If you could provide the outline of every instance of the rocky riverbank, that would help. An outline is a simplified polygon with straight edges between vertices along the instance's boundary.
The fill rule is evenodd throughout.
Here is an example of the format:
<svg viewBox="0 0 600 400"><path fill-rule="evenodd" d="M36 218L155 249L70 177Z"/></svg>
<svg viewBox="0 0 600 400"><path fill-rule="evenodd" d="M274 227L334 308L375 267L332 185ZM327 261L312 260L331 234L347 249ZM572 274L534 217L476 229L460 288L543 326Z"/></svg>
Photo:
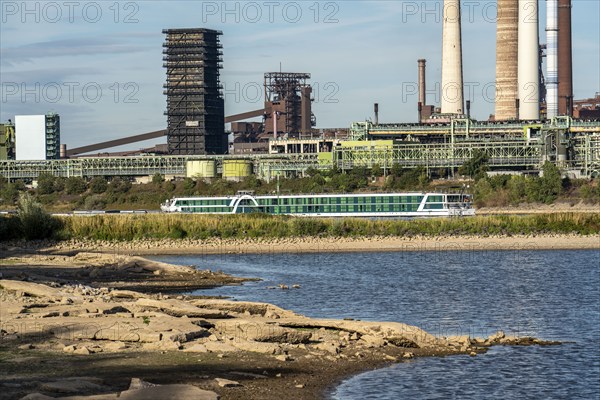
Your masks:
<svg viewBox="0 0 600 400"><path fill-rule="evenodd" d="M0 259L0 386L4 398L46 399L73 396L90 399L139 398L242 399L322 398L327 389L346 376L395 362L409 362L413 357L464 354L475 356L495 344L517 345L550 344L533 338L506 337L502 332L487 338L452 337L446 338L435 337L416 327L398 323L311 319L269 304L232 301L224 299L173 294L221 284L241 284L244 280L216 272L153 262L141 258L115 254L74 253L70 255L38 254L31 256L16 256Z"/></svg>
<svg viewBox="0 0 600 400"><path fill-rule="evenodd" d="M539 235L523 235L507 236L503 235L483 237L471 236L403 237L385 236L332 238L328 237L280 238L213 239L205 240L183 239L164 239L156 240L148 239L125 242L95 241L69 241L54 243L41 243L40 246L45 249L49 247L55 252L66 253L78 249L117 255L195 254L233 254L335 252L396 251L488 251L517 250L600 249L600 234L586 236L573 234L543 234Z"/></svg>

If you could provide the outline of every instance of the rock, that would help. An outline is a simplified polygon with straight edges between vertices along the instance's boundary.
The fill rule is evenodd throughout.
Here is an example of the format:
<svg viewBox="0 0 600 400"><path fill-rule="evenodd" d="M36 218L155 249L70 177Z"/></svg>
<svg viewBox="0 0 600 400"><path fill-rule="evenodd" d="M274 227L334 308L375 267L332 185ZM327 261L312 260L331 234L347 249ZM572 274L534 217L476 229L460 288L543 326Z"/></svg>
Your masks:
<svg viewBox="0 0 600 400"><path fill-rule="evenodd" d="M72 353L78 348L74 345L69 345L64 347L63 348L63 352L68 353Z"/></svg>
<svg viewBox="0 0 600 400"><path fill-rule="evenodd" d="M292 288L296 289L300 289L301 287L302 286L298 284L294 284L293 283Z"/></svg>
<svg viewBox="0 0 600 400"><path fill-rule="evenodd" d="M312 347L318 350L324 350L332 354L336 355L341 352L339 343L331 342L320 342Z"/></svg>
<svg viewBox="0 0 600 400"><path fill-rule="evenodd" d="M264 315L265 318L278 319L280 319L280 315L273 311L269 310L267 310Z"/></svg>
<svg viewBox="0 0 600 400"><path fill-rule="evenodd" d="M306 386L303 384L298 384L294 386L297 388L303 388Z"/></svg>
<svg viewBox="0 0 600 400"><path fill-rule="evenodd" d="M103 345L104 349L110 351L116 351L123 350L128 348L126 344L120 341L110 341L104 344Z"/></svg>
<svg viewBox="0 0 600 400"><path fill-rule="evenodd" d="M54 312L50 312L42 316L44 318L55 317L59 317L61 315L60 312L56 311L52 311Z"/></svg>
<svg viewBox="0 0 600 400"><path fill-rule="evenodd" d="M283 290L288 290L289 288L290 287L284 284L279 284L278 287Z"/></svg>
<svg viewBox="0 0 600 400"><path fill-rule="evenodd" d="M265 354L277 354L281 352L281 345L274 343L260 342L248 341L239 339L231 342L231 345L241 350Z"/></svg>
<svg viewBox="0 0 600 400"><path fill-rule="evenodd" d="M240 338L250 341L263 342L296 344L309 342L311 338L311 333L309 332L296 329L280 327L274 324L265 325L252 320L236 320L235 322L225 321L216 323L215 327L227 337Z"/></svg>
<svg viewBox="0 0 600 400"><path fill-rule="evenodd" d="M150 399L173 400L218 400L218 395L213 392L200 389L192 385L178 384L160 385L129 390L117 393L80 397L69 397L69 399L86 400L146 400Z"/></svg>
<svg viewBox="0 0 600 400"><path fill-rule="evenodd" d="M275 360L276 359L283 362L293 361L293 360L289 355L285 354L283 354L275 356Z"/></svg>
<svg viewBox="0 0 600 400"><path fill-rule="evenodd" d="M179 317L186 316L190 318L204 318L213 319L230 318L229 314L225 311L219 310L200 308L183 301L174 299L166 300L156 300L145 298L139 298L136 302L136 304L143 309L148 309L159 310L164 313L172 316Z"/></svg>
<svg viewBox="0 0 600 400"><path fill-rule="evenodd" d="M477 337L473 339L471 341L473 344L482 345L485 343L485 339L481 338L482 337Z"/></svg>
<svg viewBox="0 0 600 400"><path fill-rule="evenodd" d="M468 354L473 357L478 355L477 354L477 353L473 351Z"/></svg>
<svg viewBox="0 0 600 400"><path fill-rule="evenodd" d="M208 352L207 348L202 344L196 343L198 344L194 344L188 347L185 347L183 351L185 352L204 353Z"/></svg>
<svg viewBox="0 0 600 400"><path fill-rule="evenodd" d="M53 298L62 298L62 293L58 289L47 286L46 285L28 282L9 280L0 280L0 287L3 287L5 290L10 291L21 293L24 295Z"/></svg>
<svg viewBox="0 0 600 400"><path fill-rule="evenodd" d="M110 294L111 297L114 298L133 299L146 298L146 295L143 294L138 292L127 290L113 290Z"/></svg>
<svg viewBox="0 0 600 400"><path fill-rule="evenodd" d="M405 352L404 354L403 352L402 358L406 359L410 359L414 358L414 353L410 352Z"/></svg>
<svg viewBox="0 0 600 400"><path fill-rule="evenodd" d="M387 338L387 342L397 347L406 348L419 348L419 346L413 341L404 337L389 337L391 338Z"/></svg>
<svg viewBox="0 0 600 400"><path fill-rule="evenodd" d="M499 331L489 336L488 341L493 343L496 342L505 337L505 333L503 331Z"/></svg>
<svg viewBox="0 0 600 400"><path fill-rule="evenodd" d="M73 354L82 355L87 355L91 354L90 350L85 346L81 346L83 347L77 347L73 352Z"/></svg>
<svg viewBox="0 0 600 400"><path fill-rule="evenodd" d="M143 347L144 349L153 350L175 351L179 350L181 346L180 342L175 342L168 340L162 340L160 341L148 343L144 343Z"/></svg>
<svg viewBox="0 0 600 400"><path fill-rule="evenodd" d="M218 353L235 352L239 350L235 347L226 343L220 342L211 342L213 341L204 343L204 345L209 352L216 353Z"/></svg>
<svg viewBox="0 0 600 400"><path fill-rule="evenodd" d="M17 347L22 350L26 350L35 349L35 346L32 344L23 344L25 345L21 345Z"/></svg>
<svg viewBox="0 0 600 400"><path fill-rule="evenodd" d="M27 396L21 398L20 400L55 400L55 398L44 395L40 393L33 393L26 395Z"/></svg>
<svg viewBox="0 0 600 400"><path fill-rule="evenodd" d="M506 336L503 338L497 341L501 344L517 344L521 341L520 340L518 337L514 336ZM526 342L526 340L522 341L525 342ZM528 339L530 338L526 338L524 339Z"/></svg>
<svg viewBox="0 0 600 400"><path fill-rule="evenodd" d="M124 307L120 306L116 306L109 309L106 309L101 312L104 314L108 314L127 313L131 313L131 311Z"/></svg>
<svg viewBox="0 0 600 400"><path fill-rule="evenodd" d="M216 383L221 387L228 387L226 388L233 387L237 387L242 386L239 382L226 379L222 378L215 378Z"/></svg>
<svg viewBox="0 0 600 400"><path fill-rule="evenodd" d="M130 384L130 385L128 390L137 390L146 388L159 386L159 385L147 382L142 380L138 378L132 378Z"/></svg>
<svg viewBox="0 0 600 400"><path fill-rule="evenodd" d="M385 339L379 336L369 335L363 335L359 340L365 343L370 347L383 347L385 344Z"/></svg>

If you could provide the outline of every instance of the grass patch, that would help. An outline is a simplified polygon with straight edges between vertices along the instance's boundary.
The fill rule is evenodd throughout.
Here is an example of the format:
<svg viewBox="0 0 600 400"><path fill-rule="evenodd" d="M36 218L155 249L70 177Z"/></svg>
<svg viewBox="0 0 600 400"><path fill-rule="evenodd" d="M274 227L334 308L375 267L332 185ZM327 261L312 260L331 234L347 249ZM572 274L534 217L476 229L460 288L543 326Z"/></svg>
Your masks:
<svg viewBox="0 0 600 400"><path fill-rule="evenodd" d="M224 215L218 216L179 214L137 215L127 216L119 215L75 216L63 218L62 230L60 236L66 239L81 239L115 241L129 241L143 239L184 239L205 240L211 238L234 239L258 238L262 239L304 237L352 237L397 236L403 237L424 236L428 237L465 235L474 236L557 234L569 234L590 235L600 233L600 214L559 213L522 216L509 215L405 220L373 220L354 218L343 219L307 218L296 218L284 216L254 215Z"/></svg>

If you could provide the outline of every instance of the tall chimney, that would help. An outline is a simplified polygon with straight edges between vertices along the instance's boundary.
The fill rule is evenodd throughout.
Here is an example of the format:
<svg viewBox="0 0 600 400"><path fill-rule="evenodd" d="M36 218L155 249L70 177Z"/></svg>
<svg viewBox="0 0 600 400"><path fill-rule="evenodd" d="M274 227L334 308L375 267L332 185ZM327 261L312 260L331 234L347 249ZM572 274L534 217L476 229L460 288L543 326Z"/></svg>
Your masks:
<svg viewBox="0 0 600 400"><path fill-rule="evenodd" d="M424 107L426 104L426 59L418 59L418 70L419 100L418 100Z"/></svg>
<svg viewBox="0 0 600 400"><path fill-rule="evenodd" d="M519 20L518 16L519 4L519 0L498 0L497 8L498 12L497 20L496 45L496 77L495 120L509 120L516 119L517 113L515 100L518 96L518 34Z"/></svg>
<svg viewBox="0 0 600 400"><path fill-rule="evenodd" d="M443 11L442 66L441 110L441 113L448 114L463 114L464 102L462 56L461 27L461 23L460 0L444 0Z"/></svg>
<svg viewBox="0 0 600 400"><path fill-rule="evenodd" d="M572 46L571 23L571 9L572 7L571 0L559 0L558 3L558 92L558 111L559 115L572 115L572 108L573 88L572 61Z"/></svg>
<svg viewBox="0 0 600 400"><path fill-rule="evenodd" d="M539 46L539 17L538 0L519 0L518 29L518 95L520 107L518 111L519 119L524 120L538 120L540 117L540 99Z"/></svg>
<svg viewBox="0 0 600 400"><path fill-rule="evenodd" d="M547 8L546 12L547 16L546 28L547 42L547 68L546 85L547 91L546 95L547 113L547 118L550 119L558 115L558 0L546 0Z"/></svg>
<svg viewBox="0 0 600 400"><path fill-rule="evenodd" d="M374 103L374 124L377 125L379 124L379 118L378 120L379 114L379 107L378 103Z"/></svg>

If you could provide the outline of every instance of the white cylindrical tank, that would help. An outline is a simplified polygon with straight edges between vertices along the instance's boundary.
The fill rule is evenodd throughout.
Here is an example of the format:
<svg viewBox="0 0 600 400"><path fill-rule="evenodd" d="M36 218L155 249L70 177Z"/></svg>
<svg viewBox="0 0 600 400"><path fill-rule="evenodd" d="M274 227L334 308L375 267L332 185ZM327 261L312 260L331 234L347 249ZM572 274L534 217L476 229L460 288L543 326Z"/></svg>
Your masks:
<svg viewBox="0 0 600 400"><path fill-rule="evenodd" d="M460 5L460 0L444 0L443 10L442 69L441 106L441 112L445 114L464 114L464 109L463 73L462 64L461 18Z"/></svg>
<svg viewBox="0 0 600 400"><path fill-rule="evenodd" d="M520 102L519 116L521 120L538 120L540 116L539 97L539 84L540 80L539 71L539 17L538 0L519 0L518 46L518 95Z"/></svg>
<svg viewBox="0 0 600 400"><path fill-rule="evenodd" d="M546 85L547 91L546 95L547 115L548 120L558 115L558 0L546 0L547 10L546 9L547 17L546 29L547 35L547 70Z"/></svg>

